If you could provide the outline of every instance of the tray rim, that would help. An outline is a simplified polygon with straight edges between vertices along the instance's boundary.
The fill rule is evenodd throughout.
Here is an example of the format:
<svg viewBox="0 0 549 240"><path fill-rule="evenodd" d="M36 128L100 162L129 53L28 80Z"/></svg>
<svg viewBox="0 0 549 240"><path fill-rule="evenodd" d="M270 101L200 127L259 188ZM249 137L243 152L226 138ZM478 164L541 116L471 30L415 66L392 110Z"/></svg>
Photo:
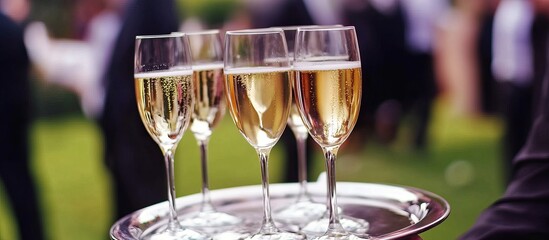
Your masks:
<svg viewBox="0 0 549 240"><path fill-rule="evenodd" d="M440 215L432 216L430 210L426 216L417 222L406 227L381 235L374 237L377 239L396 239L424 232L436 226L448 218L451 211L451 207L447 200L439 195L427 190L410 186L395 184L378 183L368 182L355 182L337 181L338 191L341 185L355 185L365 187L369 187L391 188L408 191L417 194L421 194L427 197L431 202L436 201L438 206L442 212ZM109 230L109 235L112 240L137 240L137 237L126 239L115 236L114 232L116 228L122 226L124 222L130 222L131 219L139 216L144 212L162 208L166 209L168 208L163 206L168 204L168 201L163 201L135 211L119 219L113 224ZM246 193L257 197L258 194L250 192L257 191L261 196L261 185L246 185L234 187L217 189L209 191L213 200L218 195L225 195L229 192L239 191L239 193ZM191 204L195 204L200 201L202 196L200 192L176 198L177 209L178 211L187 207ZM271 195L280 188L296 188L300 185L295 183L275 183L269 184ZM325 187L320 178L315 182L308 182L309 189L316 187ZM431 221L424 220L428 217L434 217ZM162 218L165 216L158 216L157 217ZM337 195L340 195L339 190Z"/></svg>

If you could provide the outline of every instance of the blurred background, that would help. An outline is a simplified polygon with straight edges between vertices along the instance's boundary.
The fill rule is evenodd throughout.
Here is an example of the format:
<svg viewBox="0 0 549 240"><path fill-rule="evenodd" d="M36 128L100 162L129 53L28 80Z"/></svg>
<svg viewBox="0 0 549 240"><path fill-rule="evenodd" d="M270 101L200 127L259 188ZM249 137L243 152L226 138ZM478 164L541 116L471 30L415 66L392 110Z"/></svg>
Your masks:
<svg viewBox="0 0 549 240"><path fill-rule="evenodd" d="M456 239L470 227L481 212L503 193L508 175L507 164L522 144L520 135L528 131L530 111L539 77L544 74L549 9L545 0L402 0L347 0L341 1L257 0L175 0L182 31L216 28L225 30L269 26L342 23L356 26L361 50L364 84L361 117L350 138L340 152L337 167L337 181L367 182L411 186L433 192L447 199L453 209L446 222L420 235L425 239ZM108 239L108 231L114 220L111 179L103 159L103 138L95 118L100 113L104 92L97 80L108 56L95 48L92 32L109 34L109 27L117 27L128 1L90 0L0 0L2 10L24 29L25 42L32 65L30 78L31 94L30 157L31 171L37 186L37 197L47 239ZM255 152L239 133L228 115L212 135L209 154L210 188L215 189L260 183L259 164ZM178 147L176 157L176 178L177 196L200 192L199 150L191 133L187 132ZM17 225L9 199L0 180L0 240L19 239ZM287 181L285 146L281 140L270 155L271 183ZM309 178L313 181L324 169L324 158L319 149L312 149L312 167ZM306 21L299 18L308 14Z"/></svg>

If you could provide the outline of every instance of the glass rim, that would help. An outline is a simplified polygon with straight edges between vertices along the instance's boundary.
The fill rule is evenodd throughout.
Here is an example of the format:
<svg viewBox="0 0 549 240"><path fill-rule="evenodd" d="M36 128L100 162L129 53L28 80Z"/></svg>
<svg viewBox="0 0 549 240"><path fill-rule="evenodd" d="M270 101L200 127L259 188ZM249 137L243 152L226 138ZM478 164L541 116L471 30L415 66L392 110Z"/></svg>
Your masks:
<svg viewBox="0 0 549 240"><path fill-rule="evenodd" d="M138 35L136 36L136 40L143 39L153 39L166 38L170 38L181 37L185 36L185 33L179 32L173 32L169 34L165 34L147 35Z"/></svg>
<svg viewBox="0 0 549 240"><path fill-rule="evenodd" d="M338 24L321 25L317 25L313 24L314 25L301 25L283 26L277 26L272 28L280 28L283 30L296 30L296 31L300 28L337 28L344 27L344 25Z"/></svg>
<svg viewBox="0 0 549 240"><path fill-rule="evenodd" d="M348 26L333 24L335 25L321 25L308 27L304 27L298 28L298 31L311 31L309 32L316 31L338 31L355 30L355 27L353 26Z"/></svg>
<svg viewBox="0 0 549 240"><path fill-rule="evenodd" d="M275 26L270 28L279 28L285 31L286 30L297 30L299 28L316 27L321 25L293 25L289 26Z"/></svg>
<svg viewBox="0 0 549 240"><path fill-rule="evenodd" d="M283 29L279 27L273 27L271 28L263 28L249 29L245 29L228 31L227 30L226 35L255 35L268 34L279 33L283 33Z"/></svg>
<svg viewBox="0 0 549 240"><path fill-rule="evenodd" d="M181 32L172 32L175 33L182 33L188 36L200 35L204 35L219 34L220 32L220 30L218 29L211 29L207 30L199 30L195 31Z"/></svg>

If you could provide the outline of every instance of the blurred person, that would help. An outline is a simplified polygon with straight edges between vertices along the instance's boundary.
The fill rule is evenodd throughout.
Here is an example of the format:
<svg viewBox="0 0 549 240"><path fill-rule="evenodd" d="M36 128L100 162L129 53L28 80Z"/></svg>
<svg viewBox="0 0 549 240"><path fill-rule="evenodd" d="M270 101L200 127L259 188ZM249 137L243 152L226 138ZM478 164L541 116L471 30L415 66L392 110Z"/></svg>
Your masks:
<svg viewBox="0 0 549 240"><path fill-rule="evenodd" d="M454 5L445 15L438 28L435 44L435 74L441 91L441 96L446 97L452 108L453 114L475 116L483 114L493 114L497 112L497 91L491 68L492 64L492 45L493 19L499 0L474 1L470 0L456 0Z"/></svg>
<svg viewBox="0 0 549 240"><path fill-rule="evenodd" d="M533 109L533 79L534 75L533 64L533 50L532 30L534 19L534 8L532 0L502 0L496 11L494 20L493 39L493 55L492 70L495 78L499 83L500 104L504 123L503 150L503 162L504 174L506 182L510 179L513 159L520 149L525 144L532 119Z"/></svg>
<svg viewBox="0 0 549 240"><path fill-rule="evenodd" d="M248 5L252 20L252 27L257 28L267 27L286 26L320 25L326 25L343 24L342 7L341 2L334 0L280 0L276 1L268 0L254 0L249 1Z"/></svg>
<svg viewBox="0 0 549 240"><path fill-rule="evenodd" d="M549 75L546 75L540 88L541 96L537 104L538 109L526 142L512 163L513 173L504 195L484 211L479 217L476 222L460 239L466 240L517 239L540 240L549 238L549 188Z"/></svg>
<svg viewBox="0 0 549 240"><path fill-rule="evenodd" d="M111 176L113 187L115 218L120 218L138 209L167 200L165 169L161 150L148 134L140 118L136 104L133 75L135 39L136 35L167 34L178 30L178 19L174 0L108 0L106 9L91 19L83 40L50 39L43 24L31 24L27 29L25 39L34 63L43 74L46 80L62 85L76 92L79 97L84 115L97 121L103 134L104 161Z"/></svg>
<svg viewBox="0 0 549 240"><path fill-rule="evenodd" d="M449 7L447 0L412 0L408 1L394 0L348 0L340 2L340 7L334 9L339 21L356 27L362 59L363 81L364 96L358 122L351 136L347 147L351 150L360 149L364 143L366 136L373 135L384 144L391 144L398 134L398 129L404 114L410 115L414 121L412 126L414 134L412 144L415 149L422 150L427 145L428 127L432 103L436 97L437 89L433 68L433 52L434 32L441 17Z"/></svg>
<svg viewBox="0 0 549 240"><path fill-rule="evenodd" d="M536 0L503 0L498 7L494 20L493 57L492 70L497 81L501 100L500 105L504 122L503 147L503 162L505 182L509 181L512 174L512 161L526 141L533 117L535 108L534 103L535 90L541 80L543 72L535 68L541 64L536 61L546 62L543 58L533 56L537 53L544 52L548 43L543 44L547 39L547 27L534 30L534 23L541 23L536 16ZM543 39L540 45L538 38Z"/></svg>
<svg viewBox="0 0 549 240"><path fill-rule="evenodd" d="M439 25L434 49L436 78L438 82L441 96L447 99L451 109L451 113L455 115L471 115L475 116L481 113L481 99L479 87L481 80L480 60L478 50L478 43L481 31L481 25L486 7L494 1L456 0L452 9L446 13Z"/></svg>
<svg viewBox="0 0 549 240"><path fill-rule="evenodd" d="M405 71L406 62L405 21L402 6L398 0L373 0L369 1L353 0L348 0L344 7L344 14L347 24L355 26L360 48L363 84L363 96L360 115L349 141L353 148L359 149L365 140L366 136L375 136L381 143L390 144L396 137L402 111L403 97L406 90L404 86L407 77Z"/></svg>
<svg viewBox="0 0 549 240"><path fill-rule="evenodd" d="M38 22L30 23L25 30L25 43L27 47L33 64L38 70L44 80L67 88L73 92L79 97L81 109L88 118L97 119L103 111L105 89L102 79L117 35L121 27L122 15L127 0L106 0L106 7L92 18L87 25L83 40L71 39L55 39L50 37L44 23Z"/></svg>
<svg viewBox="0 0 549 240"><path fill-rule="evenodd" d="M252 19L255 27L346 24L355 26L358 37L362 59L363 83L364 93L358 122L348 140L343 148L345 152L359 151L363 146L366 136L371 134L375 114L380 104L386 100L396 98L400 100L398 91L402 88L399 83L405 79L404 70L398 68L404 65L404 55L405 51L404 38L404 21L398 0L365 1L355 0L338 1L328 0L319 1L303 0L279 1L271 6L263 8L252 8ZM297 181L297 169L293 160L297 155L294 137L289 130L284 133L281 139L285 147L287 163L285 181ZM389 125L395 129L399 112L393 112L392 119L386 119L380 122ZM314 142L309 141L308 167L310 166L313 153L310 149L315 146ZM387 135L394 135L394 132Z"/></svg>
<svg viewBox="0 0 549 240"><path fill-rule="evenodd" d="M478 63L479 77L479 83L477 83L478 95L478 110L480 114L489 115L497 114L498 110L498 96L497 85L492 71L493 59L493 25L495 12L499 4L499 0L488 0L484 7L484 11L479 17L478 36L476 42L476 51Z"/></svg>
<svg viewBox="0 0 549 240"><path fill-rule="evenodd" d="M346 0L341 3L341 18L345 24L356 26L362 59L363 83L364 95L358 122L351 136L347 147L352 151L359 150L364 143L366 136L375 136L381 143L388 144L392 143L398 135L398 130L404 114L412 116L415 121L412 126L415 136L412 145L417 149L422 149L426 144L427 132L431 106L436 93L436 86L434 80L432 66L432 45L436 24L440 17L448 7L447 0L428 1L372 0L367 1L355 0Z"/></svg>
<svg viewBox="0 0 549 240"><path fill-rule="evenodd" d="M116 217L120 218L138 209L166 200L166 178L163 157L160 149L147 132L140 118L136 104L133 74L134 70L135 35L167 34L178 30L178 19L174 0L130 0L124 14L121 28L114 43L102 80L106 90L104 108L99 118L99 122L104 139L104 151L105 160L112 177L115 200Z"/></svg>
<svg viewBox="0 0 549 240"><path fill-rule="evenodd" d="M0 72L2 72L0 94L0 107L5 115L0 120L0 170L0 176L12 207L18 229L19 238L23 240L36 240L45 239L39 200L30 164L29 149L29 125L31 120L30 111L30 84L28 76L29 61L23 40L22 29L13 21L0 11ZM6 1L0 1L3 7Z"/></svg>
<svg viewBox="0 0 549 240"><path fill-rule="evenodd" d="M344 7L346 23L356 27L361 52L364 88L364 96L359 123L354 131L358 133L351 141L363 143L363 139L355 137L374 134L376 138L386 145L392 143L398 135L398 130L404 115L409 115L412 119L412 125L413 137L411 145L418 150L426 149L431 108L437 93L437 85L434 77L433 62L433 54L435 31L443 14L448 10L450 4L445 0L411 0L407 1L395 0L371 0L367 1L353 0L347 0Z"/></svg>
<svg viewBox="0 0 549 240"><path fill-rule="evenodd" d="M405 36L408 55L406 64L407 68L405 80L402 87L409 90L404 93L404 108L408 110L414 119L413 132L413 147L418 150L423 150L427 147L428 137L428 131L431 115L431 110L434 100L437 96L438 88L434 73L433 62L433 47L435 39L435 31L443 16L449 9L449 4L447 0L404 0L399 2L401 2L405 18Z"/></svg>
<svg viewBox="0 0 549 240"><path fill-rule="evenodd" d="M88 29L94 19L101 15L102 13L109 12L112 10L111 6L106 6L110 2L114 2L116 1L102 0L73 0L71 8L71 13L70 32L71 38L80 39L84 39L89 33Z"/></svg>
<svg viewBox="0 0 549 240"><path fill-rule="evenodd" d="M0 10L7 16L17 23L21 23L27 20L28 15L30 11L30 5L29 0L3 0L1 1L0 2Z"/></svg>
<svg viewBox="0 0 549 240"><path fill-rule="evenodd" d="M532 0L535 12L534 20L531 31L532 37L533 59L533 81L534 97L533 95L534 110L538 111L539 109L536 104L540 102L539 99L541 96L541 88L543 80L546 74L548 74L547 69L549 61L548 55L546 53L549 48L549 0Z"/></svg>

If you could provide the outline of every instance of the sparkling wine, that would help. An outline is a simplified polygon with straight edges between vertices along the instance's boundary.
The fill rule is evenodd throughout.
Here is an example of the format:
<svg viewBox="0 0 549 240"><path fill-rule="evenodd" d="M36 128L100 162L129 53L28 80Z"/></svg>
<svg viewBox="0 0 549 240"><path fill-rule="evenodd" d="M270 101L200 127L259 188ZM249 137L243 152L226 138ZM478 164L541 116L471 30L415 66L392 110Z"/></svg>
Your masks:
<svg viewBox="0 0 549 240"><path fill-rule="evenodd" d="M288 125L295 135L302 134L308 134L308 131L301 118L299 111L295 102L292 102L291 110L290 111L290 115L288 119Z"/></svg>
<svg viewBox="0 0 549 240"><path fill-rule="evenodd" d="M288 125L293 132L295 136L301 135L308 134L307 129L302 120L298 109L296 103L296 98L294 97L292 101L290 113L290 115L288 119ZM291 82L293 93L295 93L295 74L296 72L292 70L293 71L290 71Z"/></svg>
<svg viewBox="0 0 549 240"><path fill-rule="evenodd" d="M193 66L193 75L195 90L195 104L191 122L190 130L197 136L207 137L211 134L212 130L224 116L226 108L226 103L223 74L223 63L211 64Z"/></svg>
<svg viewBox="0 0 549 240"><path fill-rule="evenodd" d="M334 146L342 144L350 134L356 123L360 107L362 88L361 69L360 62L317 62L313 63L302 63L293 66L296 72L295 87L298 101L297 104L302 112L306 113L303 120L311 135L321 146Z"/></svg>
<svg viewBox="0 0 549 240"><path fill-rule="evenodd" d="M226 72L226 85L229 109L235 123L239 130L251 145L257 148L265 148L272 147L276 142L284 130L288 119L291 101L291 87L289 77L289 68L255 67L257 68L243 68Z"/></svg>
<svg viewBox="0 0 549 240"><path fill-rule="evenodd" d="M180 140L185 130L189 124L193 107L194 96L191 70L173 71L143 73L135 74L136 97L139 112L143 122L148 132L157 143L163 146L172 146Z"/></svg>

